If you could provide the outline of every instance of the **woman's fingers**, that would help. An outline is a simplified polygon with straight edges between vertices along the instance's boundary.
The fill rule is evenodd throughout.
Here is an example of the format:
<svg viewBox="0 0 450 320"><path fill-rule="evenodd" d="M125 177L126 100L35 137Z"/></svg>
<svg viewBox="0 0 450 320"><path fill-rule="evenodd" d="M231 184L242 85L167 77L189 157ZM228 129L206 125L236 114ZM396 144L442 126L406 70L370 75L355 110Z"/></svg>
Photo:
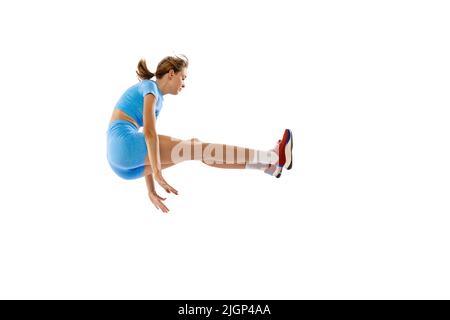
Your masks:
<svg viewBox="0 0 450 320"><path fill-rule="evenodd" d="M166 213L170 211L169 210L161 201L159 201L159 205L162 211Z"/></svg>
<svg viewBox="0 0 450 320"><path fill-rule="evenodd" d="M160 174L159 176L155 177L156 180L164 190L168 193L173 193L177 195L178 195L178 191L168 184Z"/></svg>
<svg viewBox="0 0 450 320"><path fill-rule="evenodd" d="M178 191L177 190L170 186L169 187L171 188L171 192L177 195L178 195Z"/></svg>
<svg viewBox="0 0 450 320"><path fill-rule="evenodd" d="M157 209L160 209L165 213L169 212L169 209L159 200L157 200Z"/></svg>
<svg viewBox="0 0 450 320"><path fill-rule="evenodd" d="M161 201L166 199L161 197L160 196L155 193L155 194L150 195L150 199L151 201L155 206L158 210L160 209L165 213L169 212L169 210Z"/></svg>
<svg viewBox="0 0 450 320"><path fill-rule="evenodd" d="M166 182L165 188L166 192L170 193L174 193L174 194L178 195L178 191L172 187L168 184Z"/></svg>
<svg viewBox="0 0 450 320"><path fill-rule="evenodd" d="M156 209L160 209L159 206L158 202L156 200L152 200L152 202L154 205Z"/></svg>
<svg viewBox="0 0 450 320"><path fill-rule="evenodd" d="M163 201L167 199L165 198L164 198L158 195L155 196L159 197L157 198Z"/></svg>

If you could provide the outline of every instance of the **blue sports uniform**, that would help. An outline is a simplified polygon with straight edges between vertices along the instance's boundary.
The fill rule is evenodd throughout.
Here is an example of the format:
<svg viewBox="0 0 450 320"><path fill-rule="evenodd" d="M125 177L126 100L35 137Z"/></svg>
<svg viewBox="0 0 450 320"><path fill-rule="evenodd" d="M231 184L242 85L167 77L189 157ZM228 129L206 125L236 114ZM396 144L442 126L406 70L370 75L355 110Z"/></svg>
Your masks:
<svg viewBox="0 0 450 320"><path fill-rule="evenodd" d="M115 120L109 126L107 132L107 159L113 171L120 177L124 179L136 179L143 176L145 159L148 152L144 134L130 122L125 120ZM151 80L143 80L127 89L120 98L115 107L130 116L141 128L143 124L144 95L153 94L156 99L155 117L157 118L163 105L163 96L155 81Z"/></svg>

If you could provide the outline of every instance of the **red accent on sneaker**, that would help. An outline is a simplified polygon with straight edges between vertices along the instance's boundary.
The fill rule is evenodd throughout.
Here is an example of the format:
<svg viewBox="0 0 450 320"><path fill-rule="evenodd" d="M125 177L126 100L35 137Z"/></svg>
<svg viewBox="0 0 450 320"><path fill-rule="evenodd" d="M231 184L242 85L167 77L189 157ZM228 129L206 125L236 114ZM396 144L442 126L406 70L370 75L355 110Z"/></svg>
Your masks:
<svg viewBox="0 0 450 320"><path fill-rule="evenodd" d="M282 167L285 165L286 161L285 151L286 143L288 142L289 136L289 130L287 129L285 129L283 137L279 146L279 155L278 153L279 159L278 166L281 167Z"/></svg>

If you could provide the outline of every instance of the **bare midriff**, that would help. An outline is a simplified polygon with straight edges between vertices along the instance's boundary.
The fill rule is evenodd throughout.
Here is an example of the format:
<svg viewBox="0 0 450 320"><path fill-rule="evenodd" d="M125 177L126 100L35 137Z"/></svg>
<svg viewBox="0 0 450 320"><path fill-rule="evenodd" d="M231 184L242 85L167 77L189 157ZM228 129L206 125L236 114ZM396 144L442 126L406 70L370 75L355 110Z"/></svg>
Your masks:
<svg viewBox="0 0 450 320"><path fill-rule="evenodd" d="M117 120L124 120L128 121L134 125L135 125L138 130L139 128L139 126L134 119L133 119L125 113L119 109L115 108L114 108L112 116L110 122Z"/></svg>

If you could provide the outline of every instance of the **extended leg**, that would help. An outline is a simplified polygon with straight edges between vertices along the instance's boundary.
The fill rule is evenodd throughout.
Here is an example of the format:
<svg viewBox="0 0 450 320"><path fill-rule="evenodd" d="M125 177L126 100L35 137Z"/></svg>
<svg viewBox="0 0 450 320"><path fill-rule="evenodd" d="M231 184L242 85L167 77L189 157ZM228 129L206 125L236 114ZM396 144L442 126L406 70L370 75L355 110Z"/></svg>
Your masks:
<svg viewBox="0 0 450 320"><path fill-rule="evenodd" d="M196 138L191 138L193 139L183 141L177 140L174 146L172 143L168 148L164 148L160 143L161 163L177 163L188 160L198 160L206 163L210 165L217 165L220 167L243 168L248 163L274 163L276 156L267 151L263 151L231 145L212 143L205 143ZM167 162L163 161L163 158L166 158Z"/></svg>
<svg viewBox="0 0 450 320"><path fill-rule="evenodd" d="M246 169L246 164L253 163L260 163L271 164L275 163L277 159L274 155L267 151L261 151L242 147L223 144L205 143L196 138L186 140L182 140L163 135L158 135L159 142L160 160L163 169L184 161L191 160L198 160L210 166L228 169ZM150 161L147 154L145 159L146 173L151 173Z"/></svg>

